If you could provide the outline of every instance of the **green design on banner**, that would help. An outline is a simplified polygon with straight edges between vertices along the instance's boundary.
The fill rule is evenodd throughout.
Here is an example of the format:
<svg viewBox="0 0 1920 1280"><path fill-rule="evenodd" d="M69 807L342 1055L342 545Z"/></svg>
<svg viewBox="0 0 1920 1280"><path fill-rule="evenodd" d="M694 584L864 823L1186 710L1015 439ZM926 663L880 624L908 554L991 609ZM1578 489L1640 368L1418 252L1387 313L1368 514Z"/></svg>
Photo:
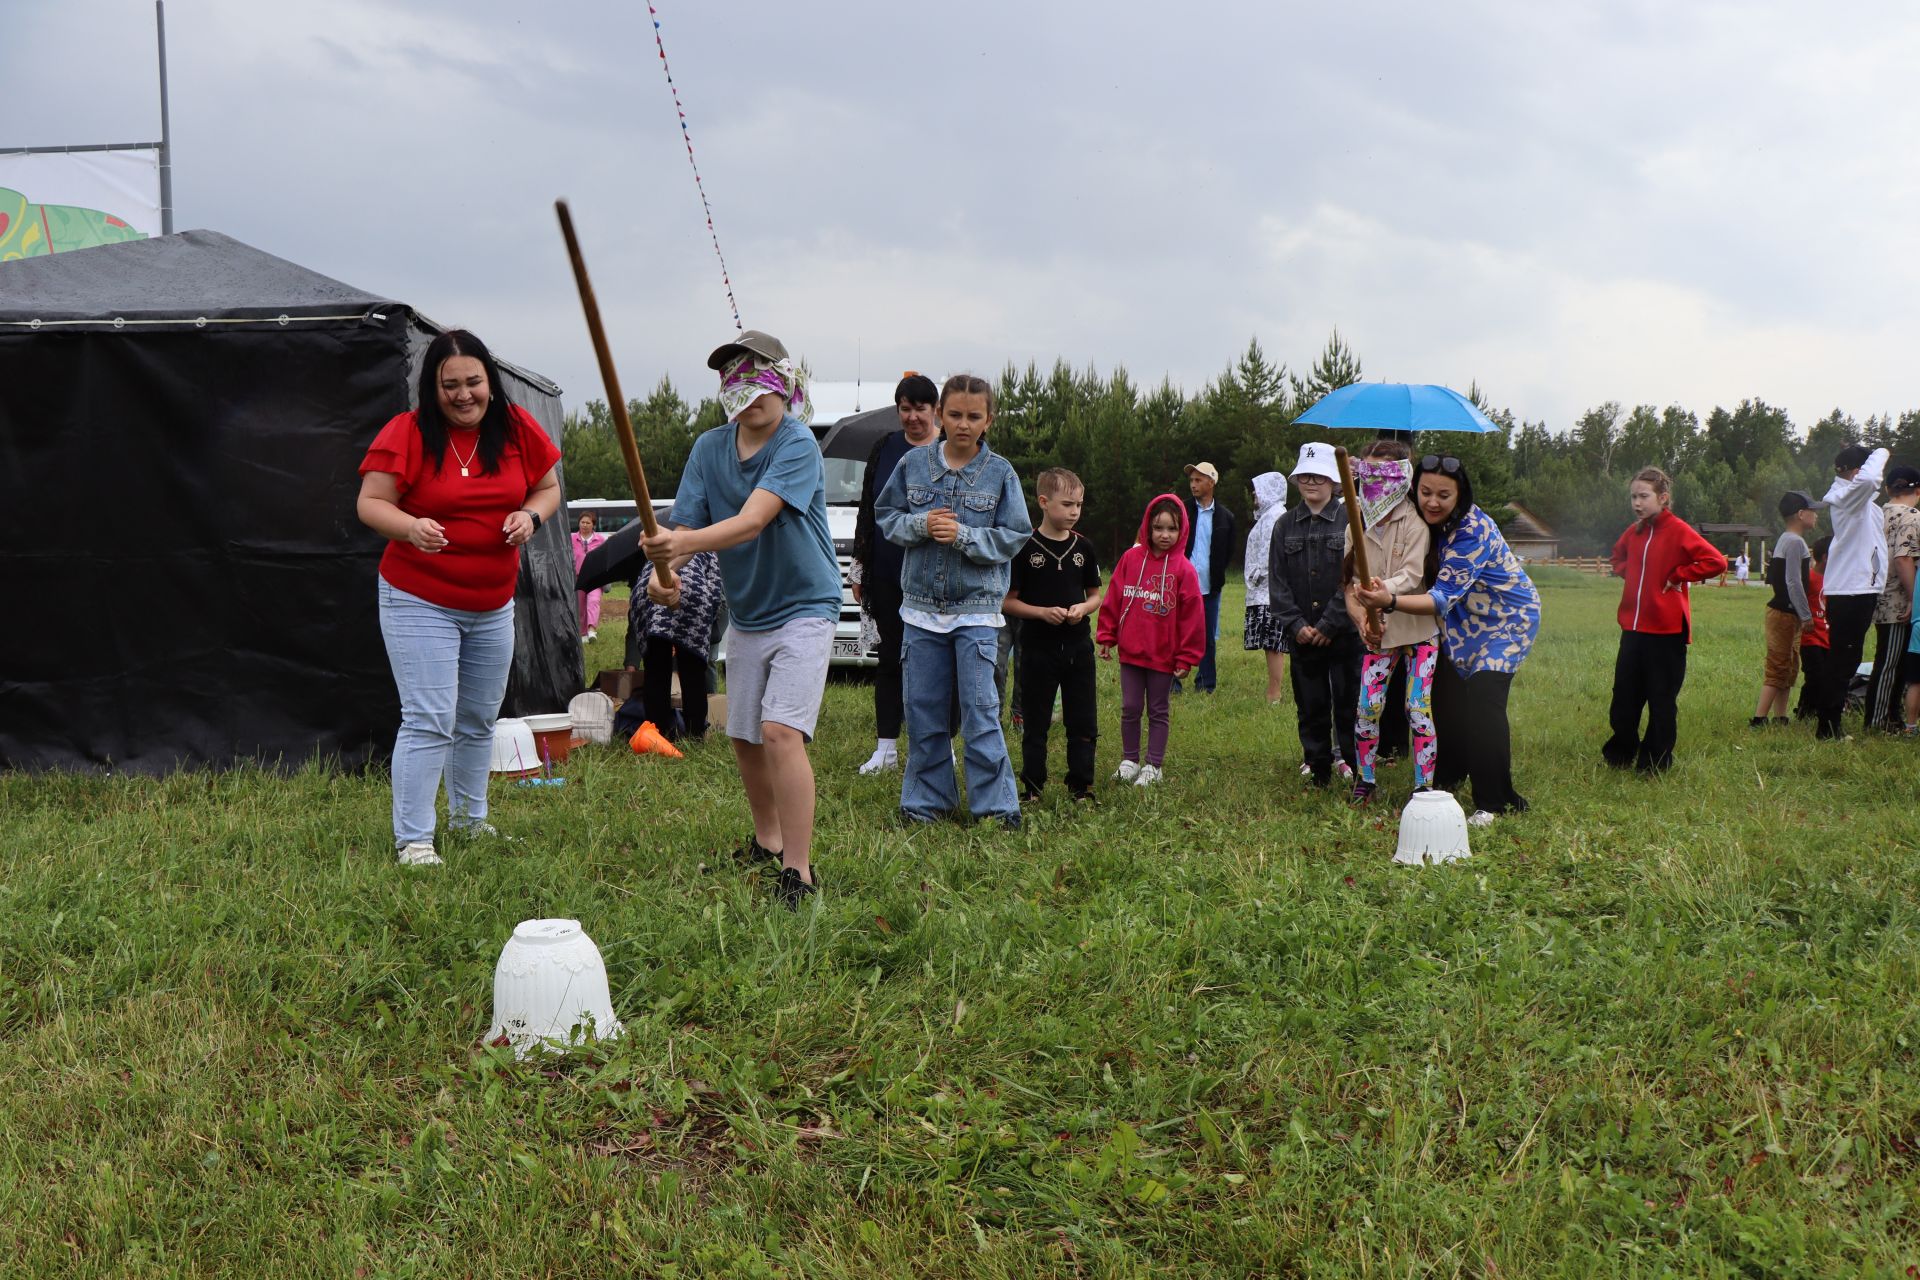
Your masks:
<svg viewBox="0 0 1920 1280"><path fill-rule="evenodd" d="M20 191L0 187L0 262L146 238L145 234L109 213L77 206L32 204Z"/></svg>

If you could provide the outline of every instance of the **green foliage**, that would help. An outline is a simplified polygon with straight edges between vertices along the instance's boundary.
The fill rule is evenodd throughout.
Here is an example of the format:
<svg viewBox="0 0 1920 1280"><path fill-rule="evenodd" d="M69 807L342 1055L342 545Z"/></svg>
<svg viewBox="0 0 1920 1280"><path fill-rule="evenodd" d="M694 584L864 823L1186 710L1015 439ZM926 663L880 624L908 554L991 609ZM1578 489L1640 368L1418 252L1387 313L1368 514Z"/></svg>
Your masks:
<svg viewBox="0 0 1920 1280"><path fill-rule="evenodd" d="M651 493L662 498L674 494L693 442L699 433L725 420L717 399L703 400L696 410L679 395L668 378L663 377L646 399L628 401L628 414ZM571 498L627 498L632 492L609 407L603 400L590 400L582 411L568 414L564 422L562 444L567 495Z"/></svg>
<svg viewBox="0 0 1920 1280"><path fill-rule="evenodd" d="M1912 822L1912 743L1874 739L1819 746L1805 729L1750 733L1762 591L1700 589L1676 771L1655 782L1600 768L1618 585L1564 571L1542 574L1546 630L1513 689L1516 771L1532 812L1474 832L1471 861L1427 870L1390 864L1405 763L1366 811L1299 787L1292 705L1267 706L1260 657L1241 650L1237 597L1224 610L1220 693L1175 700L1166 781L1148 792L1103 781L1089 806L1050 791L1017 834L955 824L908 832L887 826L900 779L855 774L871 746L871 689L835 680L811 751L819 783L818 906L790 916L724 852L748 827L730 749L714 739L675 762L596 747L568 762L564 789L493 787L492 818L521 844L443 843L446 867L407 873L392 865L386 779L314 769L143 778L0 775L0 1254L7 1277L579 1277L1900 1276L1918 1258L1920 857ZM495 959L516 920L578 916L604 952L623 1038L521 1064L485 1044ZM1117 756L1113 667L1101 666L1102 775ZM617 666L620 624L607 621L587 667Z"/></svg>

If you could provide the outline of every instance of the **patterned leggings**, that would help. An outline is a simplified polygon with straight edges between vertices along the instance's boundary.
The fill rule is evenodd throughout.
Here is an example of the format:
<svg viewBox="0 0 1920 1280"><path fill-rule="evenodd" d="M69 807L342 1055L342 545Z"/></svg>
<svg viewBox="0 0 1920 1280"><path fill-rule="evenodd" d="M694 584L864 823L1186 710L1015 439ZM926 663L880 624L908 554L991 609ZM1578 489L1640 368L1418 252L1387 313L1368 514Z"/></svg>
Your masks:
<svg viewBox="0 0 1920 1280"><path fill-rule="evenodd" d="M1395 662L1404 657L1409 661L1407 687L1407 711L1412 737L1416 788L1432 785L1436 758L1436 737L1431 712L1431 693L1438 652L1437 643L1426 642L1364 655L1362 666L1361 689L1356 725L1356 750L1360 779L1368 784L1375 781L1374 763L1380 736L1379 724Z"/></svg>

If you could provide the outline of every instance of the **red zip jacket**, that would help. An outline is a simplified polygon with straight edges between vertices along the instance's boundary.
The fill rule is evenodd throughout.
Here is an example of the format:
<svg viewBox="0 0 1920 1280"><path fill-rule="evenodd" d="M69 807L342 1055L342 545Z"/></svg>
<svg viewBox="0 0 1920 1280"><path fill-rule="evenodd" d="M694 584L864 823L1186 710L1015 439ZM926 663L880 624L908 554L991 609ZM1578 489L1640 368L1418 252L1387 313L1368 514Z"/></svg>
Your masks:
<svg viewBox="0 0 1920 1280"><path fill-rule="evenodd" d="M1099 645L1116 645L1122 662L1166 673L1195 666L1205 654L1205 613L1195 568L1182 552L1188 530L1184 505L1172 494L1162 494L1149 503L1141 524L1138 542L1121 554L1112 572L1098 616L1096 639ZM1180 533L1173 550L1163 557L1150 551L1150 513L1162 498L1171 498L1179 513Z"/></svg>
<svg viewBox="0 0 1920 1280"><path fill-rule="evenodd" d="M1622 534L1611 551L1613 573L1625 580L1617 619L1622 630L1654 634L1685 633L1691 642L1691 615L1687 585L1726 573L1728 563L1724 555L1684 521L1665 509L1646 521L1637 521Z"/></svg>

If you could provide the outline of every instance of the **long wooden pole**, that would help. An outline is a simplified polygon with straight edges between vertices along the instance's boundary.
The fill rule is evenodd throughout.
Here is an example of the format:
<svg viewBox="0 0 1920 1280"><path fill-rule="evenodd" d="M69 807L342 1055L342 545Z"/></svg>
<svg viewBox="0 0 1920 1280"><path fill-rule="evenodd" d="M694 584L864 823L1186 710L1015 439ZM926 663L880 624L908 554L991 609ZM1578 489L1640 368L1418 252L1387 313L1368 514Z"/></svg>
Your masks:
<svg viewBox="0 0 1920 1280"><path fill-rule="evenodd" d="M622 455L645 535L652 538L658 531L644 470L595 297L567 203L564 199L554 202L599 366ZM655 560L656 576L664 588L676 581L666 561Z"/></svg>
<svg viewBox="0 0 1920 1280"><path fill-rule="evenodd" d="M1335 446L1335 454L1354 557L1355 582L1359 585L1371 584L1372 579L1364 536L1364 524L1358 501L1347 450L1342 446ZM1370 626L1374 625L1375 611L1369 608L1367 614Z"/></svg>

